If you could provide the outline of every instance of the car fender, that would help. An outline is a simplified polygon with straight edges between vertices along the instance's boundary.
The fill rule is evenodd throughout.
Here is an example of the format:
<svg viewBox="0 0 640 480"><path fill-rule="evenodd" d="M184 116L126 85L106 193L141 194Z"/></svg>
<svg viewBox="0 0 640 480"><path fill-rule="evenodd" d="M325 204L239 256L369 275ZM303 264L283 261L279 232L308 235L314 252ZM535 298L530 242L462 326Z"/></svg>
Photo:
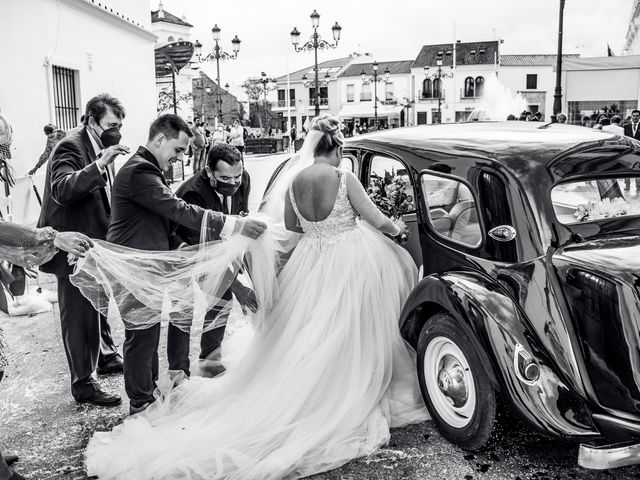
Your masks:
<svg viewBox="0 0 640 480"><path fill-rule="evenodd" d="M401 313L400 326L402 335L412 346L416 347L420 332L430 316L439 312L446 312L455 319L471 340L492 383L506 403L528 423L540 431L563 437L572 438L599 435L582 398L566 385L556 373L553 365L545 351L535 341L535 335L522 311L509 295L492 279L478 272L456 271L426 276L418 283L408 298ZM518 343L533 356L540 369L539 379L528 385L519 379L514 366L514 353Z"/></svg>

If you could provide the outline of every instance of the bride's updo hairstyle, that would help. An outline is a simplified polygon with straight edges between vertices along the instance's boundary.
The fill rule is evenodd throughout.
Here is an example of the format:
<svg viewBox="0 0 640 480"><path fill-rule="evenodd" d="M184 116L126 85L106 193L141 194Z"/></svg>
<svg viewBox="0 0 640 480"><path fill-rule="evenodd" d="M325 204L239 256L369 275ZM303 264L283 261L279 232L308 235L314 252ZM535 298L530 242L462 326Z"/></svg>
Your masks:
<svg viewBox="0 0 640 480"><path fill-rule="evenodd" d="M336 148L344 145L344 137L340 129L340 121L335 117L328 114L324 114L313 119L311 123L310 129L319 131L323 134L315 148L314 152L314 156L323 156L331 154Z"/></svg>

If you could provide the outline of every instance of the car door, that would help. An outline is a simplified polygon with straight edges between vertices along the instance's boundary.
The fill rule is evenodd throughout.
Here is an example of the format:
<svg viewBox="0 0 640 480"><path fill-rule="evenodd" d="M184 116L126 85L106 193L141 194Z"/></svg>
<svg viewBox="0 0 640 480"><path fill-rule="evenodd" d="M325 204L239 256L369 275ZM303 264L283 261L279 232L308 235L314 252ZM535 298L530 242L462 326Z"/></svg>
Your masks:
<svg viewBox="0 0 640 480"><path fill-rule="evenodd" d="M369 191L383 187L379 193L384 196L390 193L384 190L395 191L395 198L405 198L401 203L403 212L400 217L407 225L409 232L409 236L406 242L402 245L411 255L419 269L422 265L422 252L419 235L417 213L415 203L416 195L414 180L408 167L403 160L383 153L361 150L360 155L362 170L361 179L365 188Z"/></svg>

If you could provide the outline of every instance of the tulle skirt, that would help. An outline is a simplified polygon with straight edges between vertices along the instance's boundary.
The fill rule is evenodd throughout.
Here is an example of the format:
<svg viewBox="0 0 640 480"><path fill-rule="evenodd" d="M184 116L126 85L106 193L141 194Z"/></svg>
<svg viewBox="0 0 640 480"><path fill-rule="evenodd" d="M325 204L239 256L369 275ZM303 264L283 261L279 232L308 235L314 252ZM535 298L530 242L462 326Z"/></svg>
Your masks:
<svg viewBox="0 0 640 480"><path fill-rule="evenodd" d="M389 441L390 428L428 419L418 387L413 353L401 338L397 322L403 303L414 285L417 269L408 253L363 223L333 238L330 244L321 245L304 236L278 278L279 297L258 332L252 337L242 358L229 366L226 373L214 379L191 377L142 413L129 418L110 432L96 433L87 447L86 458L88 473L103 479L233 479L237 480L297 478L336 468L351 460L371 453Z"/></svg>

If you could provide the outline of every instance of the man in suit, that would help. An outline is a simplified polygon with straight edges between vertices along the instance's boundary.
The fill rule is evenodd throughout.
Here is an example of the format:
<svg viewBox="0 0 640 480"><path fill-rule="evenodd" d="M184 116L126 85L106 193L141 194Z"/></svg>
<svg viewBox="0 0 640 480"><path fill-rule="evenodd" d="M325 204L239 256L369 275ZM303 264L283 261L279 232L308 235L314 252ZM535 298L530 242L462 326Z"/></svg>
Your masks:
<svg viewBox="0 0 640 480"><path fill-rule="evenodd" d="M241 152L234 146L224 143L218 143L211 147L204 169L183 183L175 194L189 203L207 209L233 215L242 215L248 213L248 204L251 185L249 174L244 170ZM224 337L226 318L229 312L221 306L217 306L205 314L204 325L205 329L201 337L201 351L199 356L202 373L206 376L216 376L224 371L224 367L220 365L220 348ZM167 349L170 371L183 371L188 377L190 374L189 347L189 333L170 325L168 330ZM231 301L233 292L240 302L250 308L256 307L251 298L251 291L236 280L231 287L222 297L222 301ZM184 242L190 245L198 244L200 239L200 228L192 229L180 226L176 232ZM214 321L224 324L216 328L207 329ZM218 236L209 240L220 240Z"/></svg>
<svg viewBox="0 0 640 480"><path fill-rule="evenodd" d="M180 241L173 231L176 224L199 231L204 217L208 215L207 228L210 236L224 238L236 232L256 239L266 228L266 223L253 219L228 216L192 205L177 197L168 186L163 174L174 163L180 160L188 147L190 138L193 134L186 123L177 115L167 114L159 117L151 124L147 143L136 152L119 171L114 182L112 200L112 214L107 238L109 242L133 248L148 250L170 250L179 246ZM130 414L140 412L156 399L153 395L158 374L158 348L160 332L160 323L145 329L129 329L125 324L124 361L125 389L130 400Z"/></svg>
<svg viewBox="0 0 640 480"><path fill-rule="evenodd" d="M624 134L629 137L640 140L640 110L634 109L631 114L631 122L624 125ZM625 189L626 191L630 190L630 179L626 178L625 181ZM636 190L640 190L640 185L636 179Z"/></svg>
<svg viewBox="0 0 640 480"><path fill-rule="evenodd" d="M121 137L119 131L126 112L117 99L107 94L101 94L91 99L87 104L83 128L62 140L54 149L47 167L42 209L37 227L50 226L59 231L76 231L97 239L105 239L107 232L110 213L110 187L112 179L112 164L116 157L129 152L128 148L118 144ZM92 374L97 368L98 374L122 373L122 360L113 342L107 320L96 311L91 304L69 280L72 269L68 262L66 253L60 251L52 260L40 267L43 272L56 274L63 341L71 375L71 392L76 401L103 406L115 406L121 403L120 397L103 392Z"/></svg>

